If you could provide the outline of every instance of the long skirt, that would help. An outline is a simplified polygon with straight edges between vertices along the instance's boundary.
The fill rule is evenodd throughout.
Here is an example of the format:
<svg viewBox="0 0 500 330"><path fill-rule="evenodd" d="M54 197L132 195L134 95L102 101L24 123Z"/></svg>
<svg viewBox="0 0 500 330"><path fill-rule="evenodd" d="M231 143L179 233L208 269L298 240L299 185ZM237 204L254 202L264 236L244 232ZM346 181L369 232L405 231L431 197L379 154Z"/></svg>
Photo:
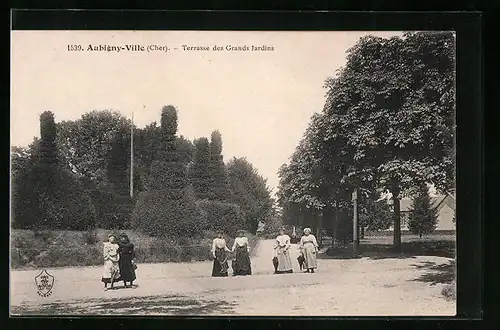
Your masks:
<svg viewBox="0 0 500 330"><path fill-rule="evenodd" d="M290 254L290 250L283 247L278 247L277 250L278 266L276 272L278 274L287 273L291 273L293 272L293 268L291 259Z"/></svg>
<svg viewBox="0 0 500 330"><path fill-rule="evenodd" d="M247 248L248 247L241 247L241 246L236 249L236 256L233 268L233 275L237 276L240 275L251 275L252 271L251 270L251 264L249 254Z"/></svg>
<svg viewBox="0 0 500 330"><path fill-rule="evenodd" d="M225 250L220 248L216 248L212 274L213 277L227 277L228 275L228 268L229 268L227 259L227 255Z"/></svg>
<svg viewBox="0 0 500 330"><path fill-rule="evenodd" d="M132 264L132 256L129 254L127 254L123 253L125 254L120 254L119 265L120 274L120 278L118 280L130 282L135 281L136 277L135 271Z"/></svg>
<svg viewBox="0 0 500 330"><path fill-rule="evenodd" d="M306 244L305 244L302 250L302 253L304 257L304 263L305 269L313 269L317 268L317 265L316 250L313 244L312 243L308 243Z"/></svg>
<svg viewBox="0 0 500 330"><path fill-rule="evenodd" d="M114 262L110 260L105 260L102 278L102 282L106 283L110 283L116 281L120 276L119 262Z"/></svg>

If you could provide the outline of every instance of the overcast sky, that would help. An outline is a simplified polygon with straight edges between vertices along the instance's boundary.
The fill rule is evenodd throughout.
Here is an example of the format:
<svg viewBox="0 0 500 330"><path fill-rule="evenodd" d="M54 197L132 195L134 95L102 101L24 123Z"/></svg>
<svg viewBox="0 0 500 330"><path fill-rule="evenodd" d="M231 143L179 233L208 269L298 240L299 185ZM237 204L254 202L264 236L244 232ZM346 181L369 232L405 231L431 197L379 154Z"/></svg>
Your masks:
<svg viewBox="0 0 500 330"><path fill-rule="evenodd" d="M179 110L179 134L191 139L203 136L209 137L212 130L219 129L223 139L223 154L226 161L233 157L245 157L256 166L272 189L278 185L277 169L289 158L300 139L312 114L321 110L324 102L323 82L345 63L345 52L363 35L371 34L388 37L398 33L392 32L217 32L196 31L140 32L126 31L13 31L12 35L11 82L11 145L27 146L39 132L39 115L46 110L54 111L57 121L78 119L85 112L102 109L113 109L128 117L134 112L136 126L142 127L154 121L159 121L162 106L172 104ZM165 45L173 49L166 52L108 52L68 51L68 45L82 45L86 50L89 45ZM272 46L275 51L220 52L208 51L182 51L182 45L203 46Z"/></svg>

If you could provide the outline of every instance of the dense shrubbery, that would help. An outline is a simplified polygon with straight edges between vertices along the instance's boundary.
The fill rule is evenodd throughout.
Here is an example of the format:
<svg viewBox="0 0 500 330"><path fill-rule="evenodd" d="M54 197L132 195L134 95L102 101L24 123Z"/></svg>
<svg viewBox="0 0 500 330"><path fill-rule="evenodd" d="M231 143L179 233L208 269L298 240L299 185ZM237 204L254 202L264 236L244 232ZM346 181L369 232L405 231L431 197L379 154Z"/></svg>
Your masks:
<svg viewBox="0 0 500 330"><path fill-rule="evenodd" d="M268 234L273 233L278 233L281 228L283 228L284 225L282 217L277 215L272 215L268 220L264 228L264 232L262 233Z"/></svg>
<svg viewBox="0 0 500 330"><path fill-rule="evenodd" d="M389 206L385 199L378 202L371 199L366 199L364 204L365 206L359 213L359 225L365 227L367 231L372 231L387 230L393 224L392 214Z"/></svg>
<svg viewBox="0 0 500 330"><path fill-rule="evenodd" d="M150 190L142 193L137 202L132 217L132 226L146 234L153 236L176 237L197 237L205 227L205 221L203 213L197 205L194 190L189 183L186 165L181 159L181 155L175 142L175 135L177 131L177 113L175 108L171 106L163 107L161 120L162 146L156 156L156 160L152 162L150 173Z"/></svg>
<svg viewBox="0 0 500 330"><path fill-rule="evenodd" d="M255 229L255 225L266 217L273 204L264 180L247 160L235 160L226 168L223 160L221 134L215 130L211 135L211 142L206 138L198 139L196 145L181 136L177 136L177 110L172 106L164 106L162 110L160 128L155 122L142 129L134 129L134 198L129 197L130 179L130 121L119 113L111 111L93 111L85 114L78 120L55 123L53 114L47 111L40 117L41 139L36 139L28 148L12 147L12 227L18 229L47 230L86 230L83 244L92 245L96 240L94 229L123 230L129 228L137 229L150 236L180 238L199 238L204 229L221 229L231 236L238 229ZM240 185L233 190L228 178L229 169ZM51 248L45 252L51 254L65 253ZM171 259L180 260L188 256L176 257L171 252ZM187 254L200 254L195 251Z"/></svg>
<svg viewBox="0 0 500 330"><path fill-rule="evenodd" d="M132 217L132 226L137 229L148 235L155 236L179 237L194 236L199 235L206 225L205 219L201 210L196 204L193 193L191 189L185 188L180 200L166 198L164 191L149 191L142 193L137 202Z"/></svg>
<svg viewBox="0 0 500 330"><path fill-rule="evenodd" d="M41 203L42 209L47 210L50 208L46 205L51 203L51 207L54 212L47 214L47 220L40 228L44 228L74 230L83 230L91 228L95 226L96 217L95 213L95 209L88 192L79 185L79 183L74 180L69 181L66 185L62 185L61 189L55 195L49 196L51 195L46 196L45 202ZM54 220L60 217L60 222Z"/></svg>
<svg viewBox="0 0 500 330"><path fill-rule="evenodd" d="M95 226L95 209L88 193L70 172L67 167L62 164L56 142L56 126L54 120L54 115L50 112L44 112L40 117L41 139L35 143L23 154L18 154L12 157L13 166L14 168L12 182L12 224L14 228L39 229L86 229Z"/></svg>
<svg viewBox="0 0 500 330"><path fill-rule="evenodd" d="M252 233L256 232L259 221L267 221L273 210L274 202L271 196L271 193L265 178L260 175L255 167L245 158L232 158L227 165L228 178L232 193L232 201L239 205L244 214L247 227Z"/></svg>
<svg viewBox="0 0 500 330"><path fill-rule="evenodd" d="M110 231L99 229L88 231L45 231L15 230L11 231L11 268L20 268L59 267L70 266L99 266L103 264L102 253L102 245ZM199 238L151 237L136 231L125 230L131 241L135 245L136 259L137 263L183 262L211 260L211 242L216 233L209 231L204 231ZM257 241L255 236L247 234L251 248L256 247ZM228 237L228 243L232 244L232 239ZM114 231L116 235L122 231Z"/></svg>
<svg viewBox="0 0 500 330"><path fill-rule="evenodd" d="M204 211L207 220L206 225L207 229L216 231L221 230L227 235L234 236L237 230L245 229L245 220L239 206L235 204L204 200L198 202L199 207Z"/></svg>
<svg viewBox="0 0 500 330"><path fill-rule="evenodd" d="M127 195L120 195L108 189L97 189L95 188L91 190L91 195L93 203L96 209L96 226L94 227L109 229L121 229L130 228L131 220L131 216L134 206L134 201Z"/></svg>

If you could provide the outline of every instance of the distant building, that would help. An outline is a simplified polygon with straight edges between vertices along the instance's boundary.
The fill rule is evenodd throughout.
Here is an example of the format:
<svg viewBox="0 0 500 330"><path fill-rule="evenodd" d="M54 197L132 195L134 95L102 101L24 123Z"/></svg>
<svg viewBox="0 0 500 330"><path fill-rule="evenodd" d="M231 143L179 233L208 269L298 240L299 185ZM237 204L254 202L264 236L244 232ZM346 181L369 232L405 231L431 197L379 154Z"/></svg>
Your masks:
<svg viewBox="0 0 500 330"><path fill-rule="evenodd" d="M456 230L456 225L454 221L455 214L456 204L455 196L451 194L445 195L439 195L431 198L431 205L438 210L438 222L436 230ZM412 198L403 198L400 200L401 222L401 230L408 230L408 221L410 212L412 208ZM388 204L392 205L392 200L388 200ZM388 230L393 230L393 226Z"/></svg>

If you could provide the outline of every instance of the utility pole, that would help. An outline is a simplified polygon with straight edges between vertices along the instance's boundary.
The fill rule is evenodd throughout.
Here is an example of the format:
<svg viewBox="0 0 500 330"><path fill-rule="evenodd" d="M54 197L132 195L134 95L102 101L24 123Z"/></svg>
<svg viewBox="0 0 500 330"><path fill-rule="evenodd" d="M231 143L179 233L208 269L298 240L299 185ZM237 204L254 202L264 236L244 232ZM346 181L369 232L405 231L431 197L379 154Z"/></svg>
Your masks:
<svg viewBox="0 0 500 330"><path fill-rule="evenodd" d="M359 242L358 227L357 196L357 189L355 189L352 194L353 208L353 253L356 255L358 252Z"/></svg>
<svg viewBox="0 0 500 330"><path fill-rule="evenodd" d="M134 175L134 155L133 151L134 133L134 115L132 111L132 117L131 132L131 136L130 155L130 197L133 198L134 190L134 185L133 181Z"/></svg>

